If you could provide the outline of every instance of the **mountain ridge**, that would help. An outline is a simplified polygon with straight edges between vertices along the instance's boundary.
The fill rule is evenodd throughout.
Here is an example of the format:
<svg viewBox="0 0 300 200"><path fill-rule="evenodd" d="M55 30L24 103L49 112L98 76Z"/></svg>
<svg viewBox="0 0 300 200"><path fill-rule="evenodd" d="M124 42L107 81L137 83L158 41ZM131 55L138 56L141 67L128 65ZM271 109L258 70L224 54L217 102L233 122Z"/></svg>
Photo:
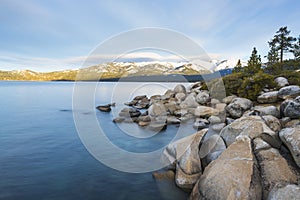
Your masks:
<svg viewBox="0 0 300 200"><path fill-rule="evenodd" d="M143 77L158 76L181 75L199 75L212 73L208 70L201 66L192 63L186 62L171 62L151 61L149 62L116 62L104 63L80 69L67 70L48 72L38 72L30 70L24 70L0 71L0 80L13 80L36 81L60 81L67 80L71 81L80 80L85 81L94 80L121 79L131 77ZM218 65L216 65L215 69L218 69ZM224 64L224 61L220 63Z"/></svg>

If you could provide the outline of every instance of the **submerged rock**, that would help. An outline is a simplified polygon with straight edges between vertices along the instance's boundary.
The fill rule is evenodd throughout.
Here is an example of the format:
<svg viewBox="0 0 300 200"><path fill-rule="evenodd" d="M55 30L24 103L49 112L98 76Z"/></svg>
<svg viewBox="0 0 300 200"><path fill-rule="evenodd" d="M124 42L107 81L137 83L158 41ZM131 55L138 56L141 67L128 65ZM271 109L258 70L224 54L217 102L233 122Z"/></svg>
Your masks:
<svg viewBox="0 0 300 200"><path fill-rule="evenodd" d="M146 112L142 114L138 117L138 125L143 127L148 126L151 122L151 118L148 114L148 112Z"/></svg>
<svg viewBox="0 0 300 200"><path fill-rule="evenodd" d="M136 118L140 116L141 114L142 113L138 110L134 108L124 108L124 110L123 108L119 114L119 116L123 117L127 117Z"/></svg>
<svg viewBox="0 0 300 200"><path fill-rule="evenodd" d="M181 120L174 116L168 116L167 119L167 124L180 124L181 122Z"/></svg>
<svg viewBox="0 0 300 200"><path fill-rule="evenodd" d="M159 180L166 180L171 179L169 180L174 180L175 176L175 175L174 171L170 170L166 170L168 171L161 171L163 172L157 171L159 172L153 172L152 175L154 179Z"/></svg>
<svg viewBox="0 0 300 200"><path fill-rule="evenodd" d="M203 128L208 128L209 124L209 121L205 119L203 119L199 118L201 119L196 119L195 123L193 125L194 128L198 130L205 129Z"/></svg>
<svg viewBox="0 0 300 200"><path fill-rule="evenodd" d="M106 104L108 105L101 105L96 107L99 111L106 112L110 112L111 110L111 104Z"/></svg>
<svg viewBox="0 0 300 200"><path fill-rule="evenodd" d="M176 168L175 181L176 185L182 189L186 191L191 191L201 175L201 173L188 174L183 171L181 167L177 164Z"/></svg>
<svg viewBox="0 0 300 200"><path fill-rule="evenodd" d="M151 117L148 115L143 115L139 116L138 120L141 122L150 122L151 121Z"/></svg>
<svg viewBox="0 0 300 200"><path fill-rule="evenodd" d="M154 122L148 124L148 129L152 131L159 132L165 130L167 128L167 124L165 123L154 123L156 122L152 123Z"/></svg>
<svg viewBox="0 0 300 200"><path fill-rule="evenodd" d="M138 125L142 127L148 126L150 123L151 122L142 121L138 121Z"/></svg>
<svg viewBox="0 0 300 200"><path fill-rule="evenodd" d="M120 123L124 121L126 119L123 117L117 117L113 119L113 122L116 123Z"/></svg>

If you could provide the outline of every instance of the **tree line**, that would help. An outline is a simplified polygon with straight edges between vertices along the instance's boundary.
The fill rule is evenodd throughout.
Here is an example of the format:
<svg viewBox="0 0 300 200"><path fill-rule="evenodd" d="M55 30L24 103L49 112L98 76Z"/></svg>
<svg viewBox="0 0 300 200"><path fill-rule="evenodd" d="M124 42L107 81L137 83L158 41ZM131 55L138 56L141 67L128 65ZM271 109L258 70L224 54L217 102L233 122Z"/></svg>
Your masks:
<svg viewBox="0 0 300 200"><path fill-rule="evenodd" d="M286 26L280 28L273 37L268 43L269 47L269 51L266 57L268 61L265 68L263 69L262 68L261 56L259 55L255 46L253 49L251 55L248 61L247 66L244 67L243 68L240 59L233 70L234 73L238 73L240 72L251 76L263 70L266 73L277 74L285 70L290 68L294 69L300 67L300 35L296 38L290 35L290 31ZM294 54L294 59L284 60L284 54L288 52Z"/></svg>

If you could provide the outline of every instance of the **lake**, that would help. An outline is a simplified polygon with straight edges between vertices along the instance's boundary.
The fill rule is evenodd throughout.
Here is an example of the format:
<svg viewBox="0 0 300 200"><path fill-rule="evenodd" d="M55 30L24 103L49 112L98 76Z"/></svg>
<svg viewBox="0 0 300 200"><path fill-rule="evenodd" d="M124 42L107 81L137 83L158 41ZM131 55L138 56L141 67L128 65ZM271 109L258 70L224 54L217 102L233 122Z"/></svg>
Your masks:
<svg viewBox="0 0 300 200"><path fill-rule="evenodd" d="M91 155L82 143L74 122L74 115L81 116L81 123L89 123L88 118L94 115L110 141L119 148L130 152L141 153L150 152L160 148L164 148L174 137L178 131L178 127L171 125L163 132L154 134L139 127L135 124L115 124L111 121L117 114L119 110L125 107L123 103L130 100L136 95L147 95L162 94L169 88L174 88L175 83L113 83L109 82L101 83L83 83L87 87L93 87L97 84L93 101L95 105L117 102L111 113L100 112L95 109L91 110L78 109L72 105L74 82L10 82L2 81L0 85L1 98L0 127L0 199L139 199L185 199L189 196L177 188L172 181L160 182L153 179L151 172L139 173L128 173L116 170L101 163ZM124 163L124 158L118 158L118 155L110 155L121 166L126 163L130 166L130 159ZM195 132L189 123L181 127L185 133L190 134Z"/></svg>

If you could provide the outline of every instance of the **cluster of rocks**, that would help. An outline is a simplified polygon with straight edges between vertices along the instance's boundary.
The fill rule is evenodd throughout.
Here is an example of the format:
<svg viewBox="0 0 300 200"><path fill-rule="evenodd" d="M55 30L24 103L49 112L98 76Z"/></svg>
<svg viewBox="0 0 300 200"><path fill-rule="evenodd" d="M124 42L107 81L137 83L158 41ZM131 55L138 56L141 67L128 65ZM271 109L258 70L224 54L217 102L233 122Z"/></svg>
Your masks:
<svg viewBox="0 0 300 200"><path fill-rule="evenodd" d="M197 105L193 111L193 115L197 123L202 129L196 133L168 145L163 154L162 159L168 166L165 176L173 178L177 186L186 191L190 191L190 199L300 199L300 90L299 86L288 86L283 77L278 84L281 88L277 91L266 92L260 95L257 100L258 104L247 99L234 96L229 96L219 101L212 99L208 96L205 105ZM162 173L154 173L153 176L157 179L162 177ZM196 99L198 94L209 92L200 90L194 97L196 102L200 104ZM180 103L181 108L186 96ZM191 114L188 107L186 114Z"/></svg>
<svg viewBox="0 0 300 200"><path fill-rule="evenodd" d="M132 101L125 103L125 105L135 107L133 108L140 109L145 109L149 108L150 104L150 100L148 99L146 95L142 95L140 96L136 96Z"/></svg>
<svg viewBox="0 0 300 200"><path fill-rule="evenodd" d="M118 123L129 123L131 122L136 123L140 126L156 131L161 131L171 124L179 124L190 120L194 120L194 129L200 129L208 127L211 122L217 124L220 122L224 121L226 103L220 101L216 99L211 98L209 92L206 90L201 90L201 83L195 83L188 89L182 84L177 85L173 90L168 90L162 95L154 95L149 98L146 95L136 96L132 101L125 103L128 107L123 108L117 117L113 119L113 122ZM220 129L220 125L216 125L215 128ZM245 109L247 109L246 105Z"/></svg>
<svg viewBox="0 0 300 200"><path fill-rule="evenodd" d="M194 119L194 127L198 132L168 145L163 154L162 159L168 167L166 173L156 173L152 175L157 179L172 178L178 187L190 192L190 199L300 199L300 86L290 85L285 78L280 77L275 80L280 89L275 91L263 90L255 103L248 99L235 96L228 96L222 99L216 99L206 90L201 90L201 83L196 83L187 88L179 83L173 90L168 90L162 95L154 95L149 98L144 95L135 97L132 101L124 104L130 107L124 108L114 120L115 123L136 123L140 126L156 131L164 130L169 124L179 124Z"/></svg>
<svg viewBox="0 0 300 200"><path fill-rule="evenodd" d="M220 134L210 134L210 129L204 129L190 136L177 141L169 145L164 152L163 156L163 160L172 164L167 168L174 171L174 179L178 187L191 192L190 199L299 199L299 193L300 189L299 185L300 149L300 125L290 128L281 128L280 120L272 116L267 115L265 116L244 116L236 120L222 129ZM265 121L263 117L268 117L274 120Z"/></svg>

